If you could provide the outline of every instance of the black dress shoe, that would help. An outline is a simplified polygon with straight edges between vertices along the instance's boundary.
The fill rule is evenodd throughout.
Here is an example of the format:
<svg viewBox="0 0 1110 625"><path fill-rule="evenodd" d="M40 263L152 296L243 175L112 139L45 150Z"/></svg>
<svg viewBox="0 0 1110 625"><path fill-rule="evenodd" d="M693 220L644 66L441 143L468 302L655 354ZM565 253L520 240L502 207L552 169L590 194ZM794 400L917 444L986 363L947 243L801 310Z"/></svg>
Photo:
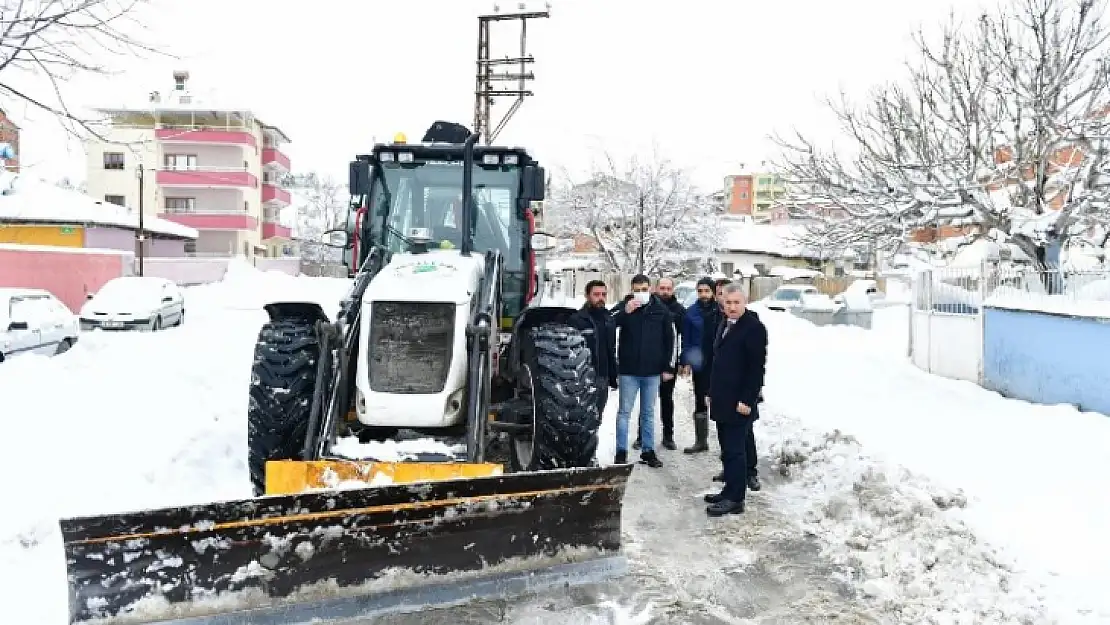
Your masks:
<svg viewBox="0 0 1110 625"><path fill-rule="evenodd" d="M652 468L660 468L664 465L658 458L654 451L645 451L641 453L640 462L647 465Z"/></svg>
<svg viewBox="0 0 1110 625"><path fill-rule="evenodd" d="M719 517L731 514L742 514L744 511L744 502L734 502L726 499L722 499L716 503L707 507L707 514L712 517Z"/></svg>
<svg viewBox="0 0 1110 625"><path fill-rule="evenodd" d="M710 494L706 494L703 498L706 503L711 504L716 504L724 500L723 494L718 493L712 493Z"/></svg>
<svg viewBox="0 0 1110 625"><path fill-rule="evenodd" d="M754 491L761 491L761 483L757 475L753 475L748 477L747 482L747 486L749 490Z"/></svg>
<svg viewBox="0 0 1110 625"><path fill-rule="evenodd" d="M672 437L668 436L662 440L662 445L665 449L672 450L676 450L677 446Z"/></svg>
<svg viewBox="0 0 1110 625"><path fill-rule="evenodd" d="M614 464L620 465L627 463L627 452L622 450L615 451Z"/></svg>

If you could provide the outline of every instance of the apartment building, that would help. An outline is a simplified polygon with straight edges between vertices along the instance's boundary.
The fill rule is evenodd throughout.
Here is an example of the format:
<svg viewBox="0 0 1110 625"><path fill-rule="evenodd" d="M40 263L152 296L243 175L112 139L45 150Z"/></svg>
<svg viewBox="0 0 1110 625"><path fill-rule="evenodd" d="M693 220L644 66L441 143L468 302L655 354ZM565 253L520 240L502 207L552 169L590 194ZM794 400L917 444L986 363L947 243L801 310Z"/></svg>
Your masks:
<svg viewBox="0 0 1110 625"><path fill-rule="evenodd" d="M290 170L290 160L281 150L290 140L278 127L263 122L251 110L215 106L196 97L189 89L189 72L175 72L173 88L166 93L151 92L147 102L139 106L96 109L109 121L100 134L107 141L95 138L87 142L87 194L107 202L143 209L144 215L155 216L197 229L199 236L187 251L200 255L282 256L293 253L292 230L280 222L280 211L291 203L291 194L280 186L281 177Z"/></svg>
<svg viewBox="0 0 1110 625"><path fill-rule="evenodd" d="M781 177L770 173L745 173L725 176L725 197L726 213L734 215L748 215L758 222L770 222L772 217L772 206L786 195L786 187Z"/></svg>

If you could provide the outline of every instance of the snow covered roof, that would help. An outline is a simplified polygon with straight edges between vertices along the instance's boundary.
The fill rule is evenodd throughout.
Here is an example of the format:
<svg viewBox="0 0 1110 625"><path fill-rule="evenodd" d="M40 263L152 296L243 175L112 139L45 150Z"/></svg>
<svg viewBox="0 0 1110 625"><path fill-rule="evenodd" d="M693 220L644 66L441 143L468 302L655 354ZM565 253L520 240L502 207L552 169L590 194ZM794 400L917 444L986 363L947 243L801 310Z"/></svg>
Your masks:
<svg viewBox="0 0 1110 625"><path fill-rule="evenodd" d="M998 260L1005 255L1004 251L1009 251L1009 261L1029 263L1033 261L1016 245L1011 243L1002 244L986 239L980 238L960 248L949 263L950 267L979 267L984 262L990 260Z"/></svg>
<svg viewBox="0 0 1110 625"><path fill-rule="evenodd" d="M796 258L815 258L821 255L801 244L800 240L807 232L804 225L792 224L757 224L744 220L721 219L721 223L724 233L720 251L733 252L749 252Z"/></svg>
<svg viewBox="0 0 1110 625"><path fill-rule="evenodd" d="M32 179L27 175L0 174L0 222L44 222L70 224L84 224L119 227L134 230L138 228L138 213L110 203L101 202L86 194L58 187L45 181ZM154 217L145 217L144 229L153 233L188 239L197 239L198 233L196 229Z"/></svg>

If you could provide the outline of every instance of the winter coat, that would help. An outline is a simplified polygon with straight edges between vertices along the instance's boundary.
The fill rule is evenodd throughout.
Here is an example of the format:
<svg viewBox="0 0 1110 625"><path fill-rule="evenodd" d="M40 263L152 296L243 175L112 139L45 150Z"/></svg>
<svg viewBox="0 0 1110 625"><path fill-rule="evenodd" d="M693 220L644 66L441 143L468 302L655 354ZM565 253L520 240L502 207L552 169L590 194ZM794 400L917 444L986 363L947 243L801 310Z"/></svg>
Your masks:
<svg viewBox="0 0 1110 625"><path fill-rule="evenodd" d="M712 365L715 334L723 316L716 301L712 300L706 305L699 300L693 304L686 310L682 324L682 346L680 363L689 366L695 371L709 371Z"/></svg>
<svg viewBox="0 0 1110 625"><path fill-rule="evenodd" d="M630 314L626 312L624 306L633 298L630 294L625 298L614 316L615 323L621 332L618 347L618 371L620 375L646 377L675 372L678 340L672 315L669 308L657 297L652 295L648 302Z"/></svg>
<svg viewBox="0 0 1110 625"><path fill-rule="evenodd" d="M616 325L612 313L604 307L592 307L587 304L570 316L567 323L585 333L591 352L591 361L599 384L607 383L614 387L617 379L616 338Z"/></svg>
<svg viewBox="0 0 1110 625"><path fill-rule="evenodd" d="M714 340L714 357L710 378L710 403L711 417L716 421L731 418L758 418L757 410L765 375L768 338L766 329L755 312L748 309L722 337L727 322L721 324ZM749 417L738 414L737 405L742 402L753 410Z"/></svg>

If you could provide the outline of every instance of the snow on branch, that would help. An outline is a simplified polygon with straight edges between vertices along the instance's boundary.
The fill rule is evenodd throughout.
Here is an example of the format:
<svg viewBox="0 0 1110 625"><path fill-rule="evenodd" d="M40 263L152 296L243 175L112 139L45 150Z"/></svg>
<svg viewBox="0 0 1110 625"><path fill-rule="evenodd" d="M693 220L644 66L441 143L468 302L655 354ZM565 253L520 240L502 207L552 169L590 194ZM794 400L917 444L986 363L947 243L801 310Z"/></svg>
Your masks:
<svg viewBox="0 0 1110 625"><path fill-rule="evenodd" d="M21 101L54 116L68 132L77 135L89 133L103 139L95 128L97 121L68 106L64 87L69 80L82 73L109 74L105 61L113 57L137 56L144 52L157 52L154 48L139 41L132 33L139 26L135 18L136 9L147 0L0 0L0 98L4 108Z"/></svg>
<svg viewBox="0 0 1110 625"><path fill-rule="evenodd" d="M975 225L976 232L1016 244L1032 258L1044 259L1045 248L1059 247L1110 222L1110 179L1106 157L1110 132L1110 77L1104 0L1019 0L996 14L983 14L972 25L949 20L934 40L917 33L917 53L900 80L876 88L858 105L843 97L831 105L850 149L823 149L797 131L792 138L776 138L784 153L778 163L795 194L809 194L840 210L811 215L813 237L835 240L868 239L884 248L895 246L920 227Z"/></svg>
<svg viewBox="0 0 1110 625"><path fill-rule="evenodd" d="M339 252L322 244L323 233L332 229L344 227L347 223L349 200L348 192L345 184L341 184L329 177L310 172L288 176L282 183L292 191L296 216L296 237L301 240L302 257L306 260L317 262L327 262L337 260Z"/></svg>
<svg viewBox="0 0 1110 625"><path fill-rule="evenodd" d="M719 220L712 201L692 184L687 173L656 153L649 159L635 157L620 163L606 153L602 165L596 166L585 180L576 181L568 177L554 189L546 212L550 230L559 235L585 237L592 242L609 270L614 272L656 274L675 271L685 264L703 265L711 261L721 236Z"/></svg>

